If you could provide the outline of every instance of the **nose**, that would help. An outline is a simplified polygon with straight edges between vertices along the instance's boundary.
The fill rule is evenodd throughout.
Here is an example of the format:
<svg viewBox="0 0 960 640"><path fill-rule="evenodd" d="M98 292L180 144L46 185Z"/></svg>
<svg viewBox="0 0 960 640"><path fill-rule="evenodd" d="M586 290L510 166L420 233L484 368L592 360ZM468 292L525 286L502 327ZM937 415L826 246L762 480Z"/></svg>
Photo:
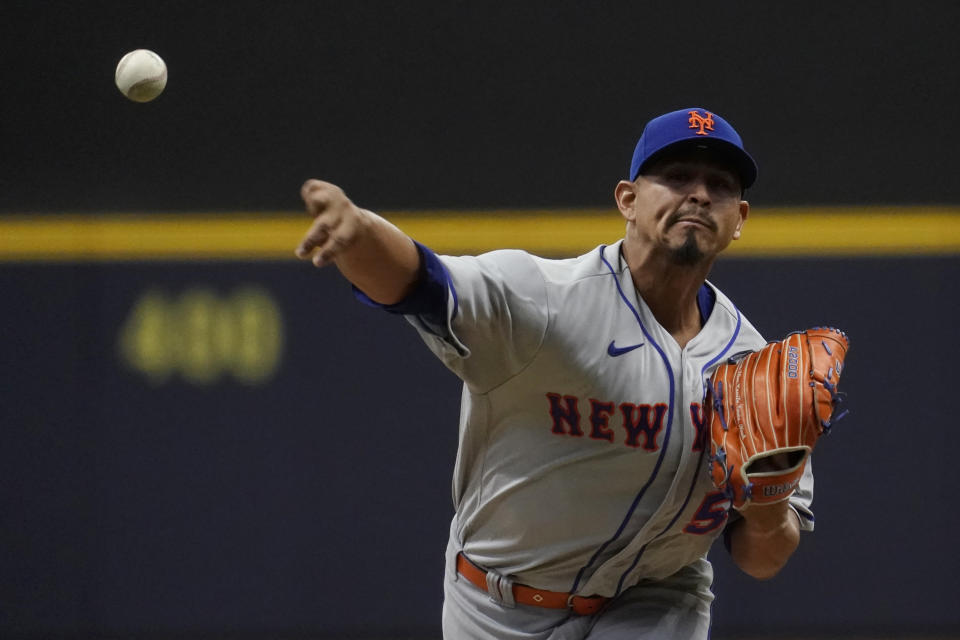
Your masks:
<svg viewBox="0 0 960 640"><path fill-rule="evenodd" d="M703 206L709 205L710 201L710 196L706 181L702 178L693 179L689 184L689 188L687 196L688 201Z"/></svg>

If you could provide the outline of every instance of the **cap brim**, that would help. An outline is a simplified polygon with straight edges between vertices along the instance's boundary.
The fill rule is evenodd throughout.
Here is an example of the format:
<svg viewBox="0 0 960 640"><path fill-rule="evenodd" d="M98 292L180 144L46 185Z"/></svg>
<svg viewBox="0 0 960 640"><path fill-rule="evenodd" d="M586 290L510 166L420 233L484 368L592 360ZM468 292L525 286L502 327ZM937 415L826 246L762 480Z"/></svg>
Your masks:
<svg viewBox="0 0 960 640"><path fill-rule="evenodd" d="M699 148L708 149L719 156L724 164L727 164L735 170L740 177L742 189L746 189L753 185L756 179L758 171L756 163L748 153L736 145L720 138L687 138L669 144L658 150L643 162L637 173L642 174L652 164L673 153L680 153Z"/></svg>

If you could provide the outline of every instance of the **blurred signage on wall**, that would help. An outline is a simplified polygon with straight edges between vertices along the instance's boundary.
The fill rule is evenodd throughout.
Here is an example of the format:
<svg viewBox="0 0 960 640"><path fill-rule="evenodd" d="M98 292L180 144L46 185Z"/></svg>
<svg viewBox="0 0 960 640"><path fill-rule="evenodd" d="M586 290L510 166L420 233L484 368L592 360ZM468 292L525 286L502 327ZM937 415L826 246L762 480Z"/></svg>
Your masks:
<svg viewBox="0 0 960 640"><path fill-rule="evenodd" d="M158 287L147 287L136 300L123 323L118 337L119 355L126 368L143 376L152 384L161 385L176 376L190 384L204 386L228 378L245 385L264 385L274 377L281 364L284 344L284 321L280 307L268 290L254 286L240 286L227 293L222 293L209 286L197 284L178 292L170 292Z"/></svg>

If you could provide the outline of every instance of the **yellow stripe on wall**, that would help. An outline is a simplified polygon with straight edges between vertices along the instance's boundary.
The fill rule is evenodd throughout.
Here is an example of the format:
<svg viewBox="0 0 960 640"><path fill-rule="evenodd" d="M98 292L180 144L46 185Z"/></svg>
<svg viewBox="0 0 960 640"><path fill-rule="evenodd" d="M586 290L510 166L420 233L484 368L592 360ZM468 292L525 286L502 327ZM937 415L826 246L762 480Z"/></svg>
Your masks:
<svg viewBox="0 0 960 640"><path fill-rule="evenodd" d="M0 262L27 262L191 260L294 260L293 251L311 222L304 214L243 212L235 214L194 214L12 215L0 218ZM950 255L960 253L960 207L835 207L823 208L754 209L744 229L743 238L730 246L729 255L766 257L841 255L868 256L914 255ZM610 209L569 210L384 212L385 216L413 237L443 254L477 253L498 248L520 248L547 256L573 256L621 238L625 227L617 211Z"/></svg>

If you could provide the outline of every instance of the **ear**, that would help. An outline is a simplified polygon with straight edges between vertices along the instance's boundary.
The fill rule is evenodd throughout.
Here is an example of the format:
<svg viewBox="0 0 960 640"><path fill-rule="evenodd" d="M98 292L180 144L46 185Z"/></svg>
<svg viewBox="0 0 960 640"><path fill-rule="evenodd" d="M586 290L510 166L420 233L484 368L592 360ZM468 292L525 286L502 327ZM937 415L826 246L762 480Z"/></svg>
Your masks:
<svg viewBox="0 0 960 640"><path fill-rule="evenodd" d="M615 186L615 199L618 208L624 218L628 221L634 220L634 205L636 201L636 185L632 182L622 180Z"/></svg>
<svg viewBox="0 0 960 640"><path fill-rule="evenodd" d="M749 215L750 207L749 203L745 200L741 200L739 204L739 208L740 220L736 227L733 235L733 239L739 239L741 235L741 230Z"/></svg>

